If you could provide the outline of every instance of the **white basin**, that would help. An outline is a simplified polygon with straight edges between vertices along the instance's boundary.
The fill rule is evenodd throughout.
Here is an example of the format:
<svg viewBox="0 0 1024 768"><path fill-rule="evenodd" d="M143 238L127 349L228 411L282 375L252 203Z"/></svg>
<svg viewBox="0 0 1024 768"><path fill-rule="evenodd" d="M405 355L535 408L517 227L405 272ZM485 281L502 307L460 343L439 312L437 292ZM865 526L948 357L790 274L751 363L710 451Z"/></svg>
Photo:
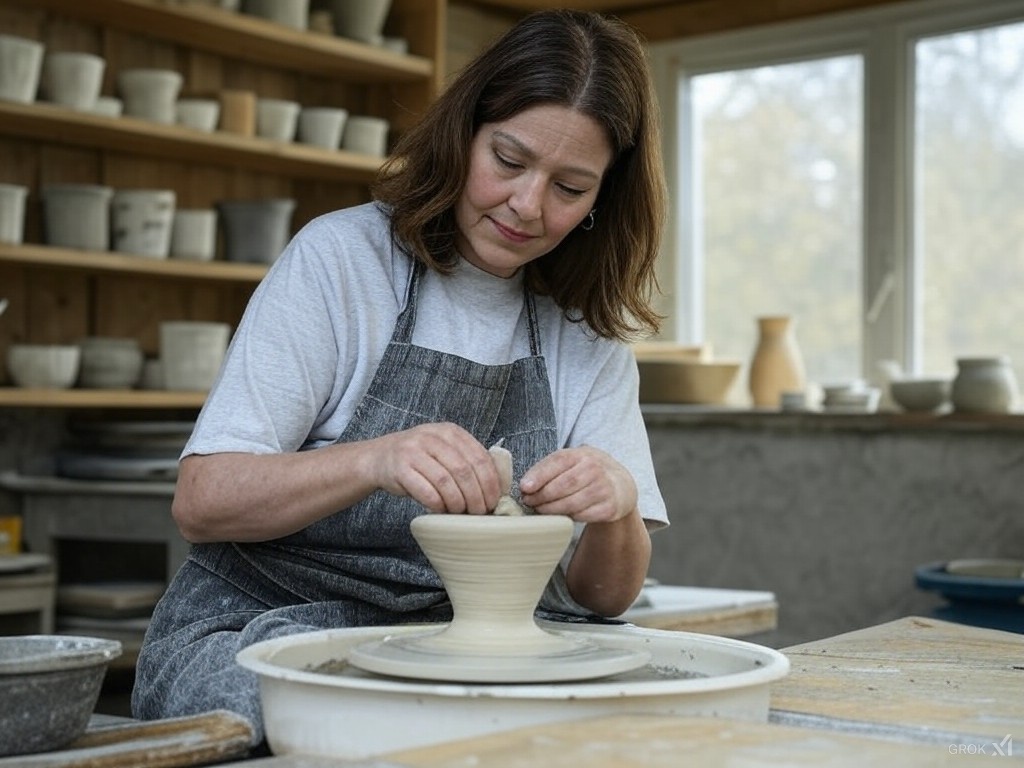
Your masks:
<svg viewBox="0 0 1024 768"><path fill-rule="evenodd" d="M582 633L592 642L611 648L647 651L652 661L639 669L589 681L536 684L470 684L401 679L376 675L348 665L347 654L356 645L394 635L430 631L437 624L326 630L272 639L250 646L239 653L237 662L259 674L265 730L269 746L276 755L301 754L355 759L533 725L613 714L649 714L695 716L717 716L756 722L767 722L770 683L787 675L790 661L778 651L743 641L707 635L639 628L631 625L540 623L546 629L560 635ZM329 663L335 667L331 673L316 671Z"/></svg>

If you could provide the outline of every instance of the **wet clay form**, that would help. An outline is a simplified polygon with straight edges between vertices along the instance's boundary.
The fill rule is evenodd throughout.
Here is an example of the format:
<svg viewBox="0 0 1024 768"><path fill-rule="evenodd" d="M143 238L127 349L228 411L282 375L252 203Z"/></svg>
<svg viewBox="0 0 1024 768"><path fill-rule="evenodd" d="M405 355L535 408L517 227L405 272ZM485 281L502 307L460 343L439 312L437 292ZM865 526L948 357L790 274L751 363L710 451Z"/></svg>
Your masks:
<svg viewBox="0 0 1024 768"><path fill-rule="evenodd" d="M511 456L502 449L492 449L506 491L503 514L482 515L424 514L411 523L412 533L443 581L454 609L451 623L421 633L394 635L355 647L350 654L349 663L368 671L401 677L468 682L532 682L588 679L630 670L648 663L648 653L601 646L589 639L562 636L540 628L533 615L548 580L573 536L573 521L567 517L527 514L507 492L511 486Z"/></svg>

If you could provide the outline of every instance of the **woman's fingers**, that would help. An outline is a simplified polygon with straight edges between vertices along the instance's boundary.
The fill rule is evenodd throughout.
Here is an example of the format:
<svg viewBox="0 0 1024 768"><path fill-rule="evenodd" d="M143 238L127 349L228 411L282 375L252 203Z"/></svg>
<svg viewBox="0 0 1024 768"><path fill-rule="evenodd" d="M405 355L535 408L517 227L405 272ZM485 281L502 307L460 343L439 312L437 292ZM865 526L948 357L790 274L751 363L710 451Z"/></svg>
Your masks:
<svg viewBox="0 0 1024 768"><path fill-rule="evenodd" d="M379 486L392 493L411 497L434 512L484 514L494 507L499 496L499 480L491 457L483 446L465 430L453 424L426 424L382 438Z"/></svg>

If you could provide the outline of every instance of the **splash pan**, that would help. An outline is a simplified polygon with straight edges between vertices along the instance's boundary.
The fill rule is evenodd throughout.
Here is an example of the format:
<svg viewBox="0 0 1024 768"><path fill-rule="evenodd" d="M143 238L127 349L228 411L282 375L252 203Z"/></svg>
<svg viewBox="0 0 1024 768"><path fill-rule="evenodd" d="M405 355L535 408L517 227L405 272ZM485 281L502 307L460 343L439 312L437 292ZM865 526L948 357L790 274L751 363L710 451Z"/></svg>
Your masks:
<svg viewBox="0 0 1024 768"><path fill-rule="evenodd" d="M533 683L475 684L400 679L375 674L350 664L349 655L357 646L391 637L422 634L436 624L327 630L267 640L240 651L237 662L259 675L265 730L270 749L277 755L298 754L357 759L522 727L613 714L654 714L688 716L717 716L756 722L767 722L770 683L787 675L790 661L778 651L743 641L705 635L638 628L631 625L601 625L540 622L541 627L565 639L586 640L602 648L648 654L651 661L635 669L586 681Z"/></svg>

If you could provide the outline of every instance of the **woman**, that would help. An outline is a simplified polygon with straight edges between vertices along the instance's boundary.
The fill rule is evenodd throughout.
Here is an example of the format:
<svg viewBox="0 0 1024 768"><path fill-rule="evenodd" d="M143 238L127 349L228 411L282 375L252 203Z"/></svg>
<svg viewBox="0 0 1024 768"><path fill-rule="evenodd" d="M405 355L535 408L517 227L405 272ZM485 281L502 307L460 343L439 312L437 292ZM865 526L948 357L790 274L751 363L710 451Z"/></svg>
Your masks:
<svg viewBox="0 0 1024 768"><path fill-rule="evenodd" d="M193 550L157 607L138 662L132 709L141 718L177 716L221 707L249 717L262 738L256 679L233 661L241 647L272 637L319 628L448 620L451 614L442 585L410 535L408 522L422 512L483 514L494 508L502 489L487 447L501 440L513 455L518 497L538 513L571 516L577 536L540 602L545 615L559 617L617 616L640 591L650 558L649 531L667 523L637 402L638 375L627 339L658 325L649 303L664 206L655 109L642 50L629 28L591 13L541 12L525 19L466 69L400 142L374 189L376 202L319 217L296 236L253 295L181 461L172 514Z"/></svg>

